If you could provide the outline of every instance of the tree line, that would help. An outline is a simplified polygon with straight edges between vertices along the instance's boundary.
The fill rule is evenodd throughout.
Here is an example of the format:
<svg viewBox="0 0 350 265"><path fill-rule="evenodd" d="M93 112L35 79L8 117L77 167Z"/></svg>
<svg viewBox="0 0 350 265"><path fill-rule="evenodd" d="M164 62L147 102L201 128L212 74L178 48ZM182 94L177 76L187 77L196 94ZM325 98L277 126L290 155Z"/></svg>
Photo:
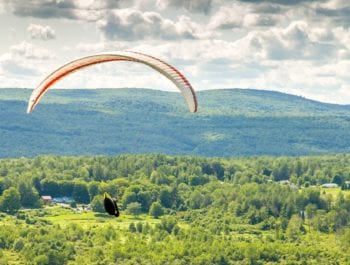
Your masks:
<svg viewBox="0 0 350 265"><path fill-rule="evenodd" d="M298 157L268 157L234 158L230 159L158 155L122 155L115 157L104 156L88 157L74 157L42 156L31 159L25 158L0 160L0 209L5 212L14 213L21 207L32 208L43 206L39 196L48 195L55 197L70 196L76 203L91 204L95 211L103 213L102 196L105 191L117 198L123 210L133 214L147 213L157 217L167 213L205 209L212 207L231 211L236 217L242 218L250 224L261 224L266 227L274 227L277 219L282 218L282 226L296 214L308 219L314 219L319 230L334 230L349 223L349 198L341 194L335 198L323 195L317 185L333 181L341 186L350 180L350 155ZM289 180L291 185L283 186L277 182L283 180ZM321 220L317 219L318 215L327 216Z"/></svg>
<svg viewBox="0 0 350 265"><path fill-rule="evenodd" d="M25 158L0 160L0 212L0 218L6 224L0 228L0 248L14 251L33 264L102 264L110 263L137 264L219 264L257 264L274 263L299 264L309 261L325 264L348 260L350 243L348 239L350 219L350 195L346 190L329 193L319 187L322 183L335 182L341 186L350 180L350 155L294 157L209 158L199 157L156 155L124 155L115 157L102 156L90 157L74 157L42 156L31 159ZM90 203L97 216L101 216L109 223L108 215L98 213L103 211L103 192L107 192L117 199L123 215L132 215L139 218L129 223L126 230L120 230L108 225L84 227L68 222L66 227L60 227L45 220L45 215L49 214L40 199L41 195L50 195L54 197L69 196L78 204ZM339 242L332 245L332 249L320 242L320 238L326 242ZM155 218L158 222L150 224L144 216ZM280 180L289 180L289 184L283 185ZM16 219L6 219L9 213ZM27 208L39 208L30 212Z"/></svg>

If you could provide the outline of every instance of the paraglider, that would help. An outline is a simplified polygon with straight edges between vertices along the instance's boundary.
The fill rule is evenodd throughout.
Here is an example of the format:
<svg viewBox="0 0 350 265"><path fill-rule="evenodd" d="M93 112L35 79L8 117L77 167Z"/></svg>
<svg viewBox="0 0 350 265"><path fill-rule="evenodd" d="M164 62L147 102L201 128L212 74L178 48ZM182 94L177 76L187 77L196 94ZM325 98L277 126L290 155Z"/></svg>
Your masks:
<svg viewBox="0 0 350 265"><path fill-rule="evenodd" d="M32 112L35 107L39 102L42 97L50 87L58 81L68 75L83 68L93 65L106 62L117 61L127 61L141 63L147 65L166 77L174 83L183 95L191 112L197 112L197 101L195 92L188 80L174 67L167 63L157 58L142 53L130 51L121 51L123 52L118 52L99 54L89 56L77 59L66 64L56 70L47 76L40 84L37 88L33 90L28 103L27 113Z"/></svg>
<svg viewBox="0 0 350 265"><path fill-rule="evenodd" d="M40 83L38 87L33 90L28 103L27 113L32 112L44 94L58 81L68 75L83 68L96 64L114 61L126 61L140 63L147 65L160 73L173 82L183 95L191 112L197 112L197 101L195 92L188 80L176 68L165 62L157 58L142 53L129 51L125 51L123 52L118 52L98 54L80 58L72 61L60 67L49 75ZM107 213L119 217L119 210L116 201L111 196L104 192L104 206Z"/></svg>
<svg viewBox="0 0 350 265"><path fill-rule="evenodd" d="M105 210L109 215L113 215L117 217L119 217L119 211L116 200L111 197L106 191L104 194L104 206Z"/></svg>

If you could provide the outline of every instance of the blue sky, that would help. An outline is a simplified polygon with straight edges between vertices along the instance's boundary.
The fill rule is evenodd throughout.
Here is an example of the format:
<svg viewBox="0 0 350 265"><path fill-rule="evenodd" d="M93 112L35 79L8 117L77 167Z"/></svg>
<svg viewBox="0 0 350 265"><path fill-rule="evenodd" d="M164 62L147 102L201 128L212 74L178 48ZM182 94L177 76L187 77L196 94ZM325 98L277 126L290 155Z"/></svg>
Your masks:
<svg viewBox="0 0 350 265"><path fill-rule="evenodd" d="M350 104L350 2L346 0L323 0L319 1L303 0L244 0L238 1L216 0L0 0L0 87L18 87L35 88L43 78L62 64L88 54L117 50L133 50L147 53L166 60L181 70L191 82L196 90L223 88L253 88L280 91L326 102ZM56 87L72 88L127 87L141 87L177 91L169 81L145 66L119 62L102 64L73 74L57 84Z"/></svg>

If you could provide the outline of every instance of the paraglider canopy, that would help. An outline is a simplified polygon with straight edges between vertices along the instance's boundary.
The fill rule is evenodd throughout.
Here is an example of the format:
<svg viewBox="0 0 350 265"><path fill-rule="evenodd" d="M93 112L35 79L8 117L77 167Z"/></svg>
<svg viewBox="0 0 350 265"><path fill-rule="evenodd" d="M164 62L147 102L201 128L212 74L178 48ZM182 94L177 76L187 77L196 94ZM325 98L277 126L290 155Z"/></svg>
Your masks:
<svg viewBox="0 0 350 265"><path fill-rule="evenodd" d="M182 73L169 64L157 58L142 53L129 51L123 51L121 52L115 52L99 54L83 57L68 63L60 67L45 78L36 89L33 90L28 103L27 113L29 113L33 110L47 90L54 84L61 79L70 74L83 68L96 64L113 61L128 61L140 63L147 65L159 72L173 82L182 93L186 101L191 112L197 112L197 99L194 90L189 82Z"/></svg>

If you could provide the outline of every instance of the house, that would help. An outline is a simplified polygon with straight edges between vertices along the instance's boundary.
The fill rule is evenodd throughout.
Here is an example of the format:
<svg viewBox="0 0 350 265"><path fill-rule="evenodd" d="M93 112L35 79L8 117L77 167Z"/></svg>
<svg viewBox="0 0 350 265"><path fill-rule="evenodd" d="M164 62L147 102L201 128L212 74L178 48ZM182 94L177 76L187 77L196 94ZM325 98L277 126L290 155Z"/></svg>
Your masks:
<svg viewBox="0 0 350 265"><path fill-rule="evenodd" d="M65 197L57 197L53 198L53 202L56 203L61 203L68 204L72 202L73 200L73 198L72 197L68 197L64 196Z"/></svg>
<svg viewBox="0 0 350 265"><path fill-rule="evenodd" d="M326 184L322 184L321 187L324 188L334 188L338 187L338 184L334 183L324 183Z"/></svg>
<svg viewBox="0 0 350 265"><path fill-rule="evenodd" d="M290 181L288 180L281 180L277 182L280 184L283 185L290 185Z"/></svg>
<svg viewBox="0 0 350 265"><path fill-rule="evenodd" d="M41 196L42 201L43 199L44 204L51 204L52 202L52 197L50 196Z"/></svg>
<svg viewBox="0 0 350 265"><path fill-rule="evenodd" d="M343 186L342 189L350 189L350 181L345 181Z"/></svg>

